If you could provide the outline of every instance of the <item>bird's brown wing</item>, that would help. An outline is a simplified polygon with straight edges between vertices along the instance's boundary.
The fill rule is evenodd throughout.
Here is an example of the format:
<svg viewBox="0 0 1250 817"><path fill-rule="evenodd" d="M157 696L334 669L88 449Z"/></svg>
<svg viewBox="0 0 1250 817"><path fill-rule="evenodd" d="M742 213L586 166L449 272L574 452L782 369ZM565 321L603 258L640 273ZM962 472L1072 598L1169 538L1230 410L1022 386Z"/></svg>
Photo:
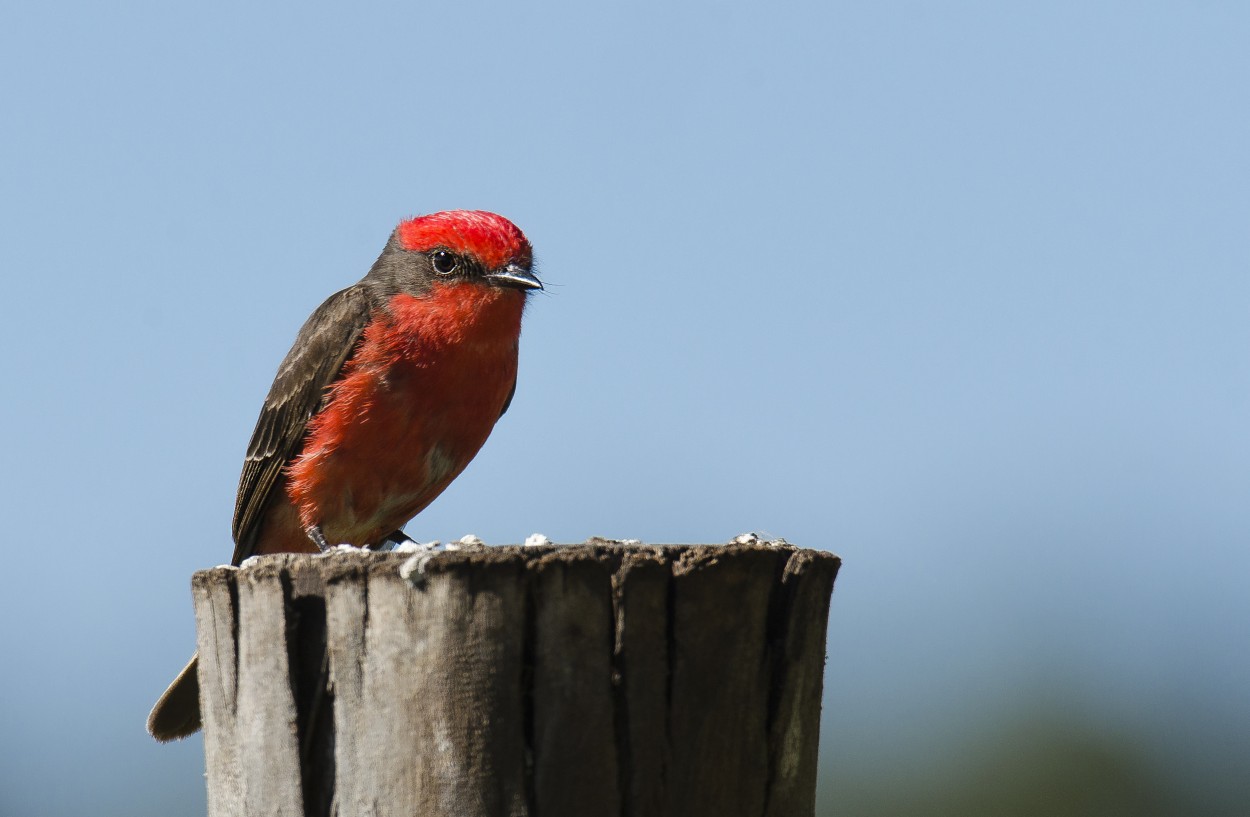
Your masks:
<svg viewBox="0 0 1250 817"><path fill-rule="evenodd" d="M259 525L281 472L302 448L309 419L322 408L328 386L336 380L357 343L373 309L372 299L364 287L358 284L334 294L314 311L302 327L292 348L282 363L264 403L249 445L239 484L233 521L233 535L236 545L232 562L236 566L254 552Z"/></svg>

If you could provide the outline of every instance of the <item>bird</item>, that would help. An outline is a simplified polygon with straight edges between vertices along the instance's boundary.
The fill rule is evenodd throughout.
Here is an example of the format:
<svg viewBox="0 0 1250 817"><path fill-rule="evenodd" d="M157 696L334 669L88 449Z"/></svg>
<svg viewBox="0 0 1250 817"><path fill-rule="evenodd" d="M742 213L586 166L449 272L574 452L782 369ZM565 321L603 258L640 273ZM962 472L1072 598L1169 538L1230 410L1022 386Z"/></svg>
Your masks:
<svg viewBox="0 0 1250 817"><path fill-rule="evenodd" d="M233 514L234 566L255 555L289 552L317 553L340 543L369 549L409 539L400 529L439 495L469 464L511 403L516 388L521 321L529 295L544 288L533 268L532 247L522 231L502 215L476 210L450 210L403 220L393 231L379 257L361 280L329 297L306 320L276 374L247 447ZM195 655L151 709L146 728L161 742L189 736L202 726Z"/></svg>

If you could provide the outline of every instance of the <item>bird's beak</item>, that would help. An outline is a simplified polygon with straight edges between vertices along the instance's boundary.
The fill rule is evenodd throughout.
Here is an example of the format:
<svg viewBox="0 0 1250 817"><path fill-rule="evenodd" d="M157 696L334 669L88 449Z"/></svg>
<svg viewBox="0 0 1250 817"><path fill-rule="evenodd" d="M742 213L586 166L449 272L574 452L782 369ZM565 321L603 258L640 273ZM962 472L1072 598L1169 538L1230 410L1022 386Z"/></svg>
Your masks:
<svg viewBox="0 0 1250 817"><path fill-rule="evenodd" d="M513 263L509 263L503 268L487 273L486 278L489 282L498 286L527 290L534 289L543 289L542 283L531 271Z"/></svg>

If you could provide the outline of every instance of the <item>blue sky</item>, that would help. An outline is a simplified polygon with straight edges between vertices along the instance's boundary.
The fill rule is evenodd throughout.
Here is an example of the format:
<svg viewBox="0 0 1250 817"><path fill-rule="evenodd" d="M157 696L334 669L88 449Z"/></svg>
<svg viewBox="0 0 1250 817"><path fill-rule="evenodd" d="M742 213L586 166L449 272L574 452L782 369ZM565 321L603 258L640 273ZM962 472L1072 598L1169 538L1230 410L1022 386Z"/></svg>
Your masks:
<svg viewBox="0 0 1250 817"><path fill-rule="evenodd" d="M5 279L2 499L10 542L0 622L0 813L152 815L203 809L200 740L158 748L141 731L147 708L193 648L190 572L229 560L232 500L244 448L272 373L309 311L365 272L399 218L457 206L499 211L528 232L550 290L528 309L515 403L469 471L407 529L420 539L474 534L501 544L540 530L559 542L603 535L654 541L720 541L756 529L844 556L831 616L822 787L937 744L1000 708L1055 697L1087 718L1199 753L1192 763L1231 772L1247 750L1250 536L1250 362L1249 9L1233 2L750 4L705 3L305 6L28 4L1 12L0 263Z"/></svg>

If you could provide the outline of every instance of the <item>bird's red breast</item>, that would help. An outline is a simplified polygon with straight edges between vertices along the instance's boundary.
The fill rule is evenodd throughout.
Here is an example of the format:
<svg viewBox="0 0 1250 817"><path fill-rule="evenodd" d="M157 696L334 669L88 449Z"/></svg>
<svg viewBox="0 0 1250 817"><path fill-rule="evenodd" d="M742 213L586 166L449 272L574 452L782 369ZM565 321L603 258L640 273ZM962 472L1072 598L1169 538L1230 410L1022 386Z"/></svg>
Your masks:
<svg viewBox="0 0 1250 817"><path fill-rule="evenodd" d="M380 316L365 329L363 342L341 379L332 386L327 407L312 420L303 453L289 466L287 493L298 510L301 528L318 525L330 543L371 544L404 524L433 500L468 464L486 440L509 397L517 373L517 348L524 294L469 284L436 286L428 299L397 294L390 303L390 315Z"/></svg>

